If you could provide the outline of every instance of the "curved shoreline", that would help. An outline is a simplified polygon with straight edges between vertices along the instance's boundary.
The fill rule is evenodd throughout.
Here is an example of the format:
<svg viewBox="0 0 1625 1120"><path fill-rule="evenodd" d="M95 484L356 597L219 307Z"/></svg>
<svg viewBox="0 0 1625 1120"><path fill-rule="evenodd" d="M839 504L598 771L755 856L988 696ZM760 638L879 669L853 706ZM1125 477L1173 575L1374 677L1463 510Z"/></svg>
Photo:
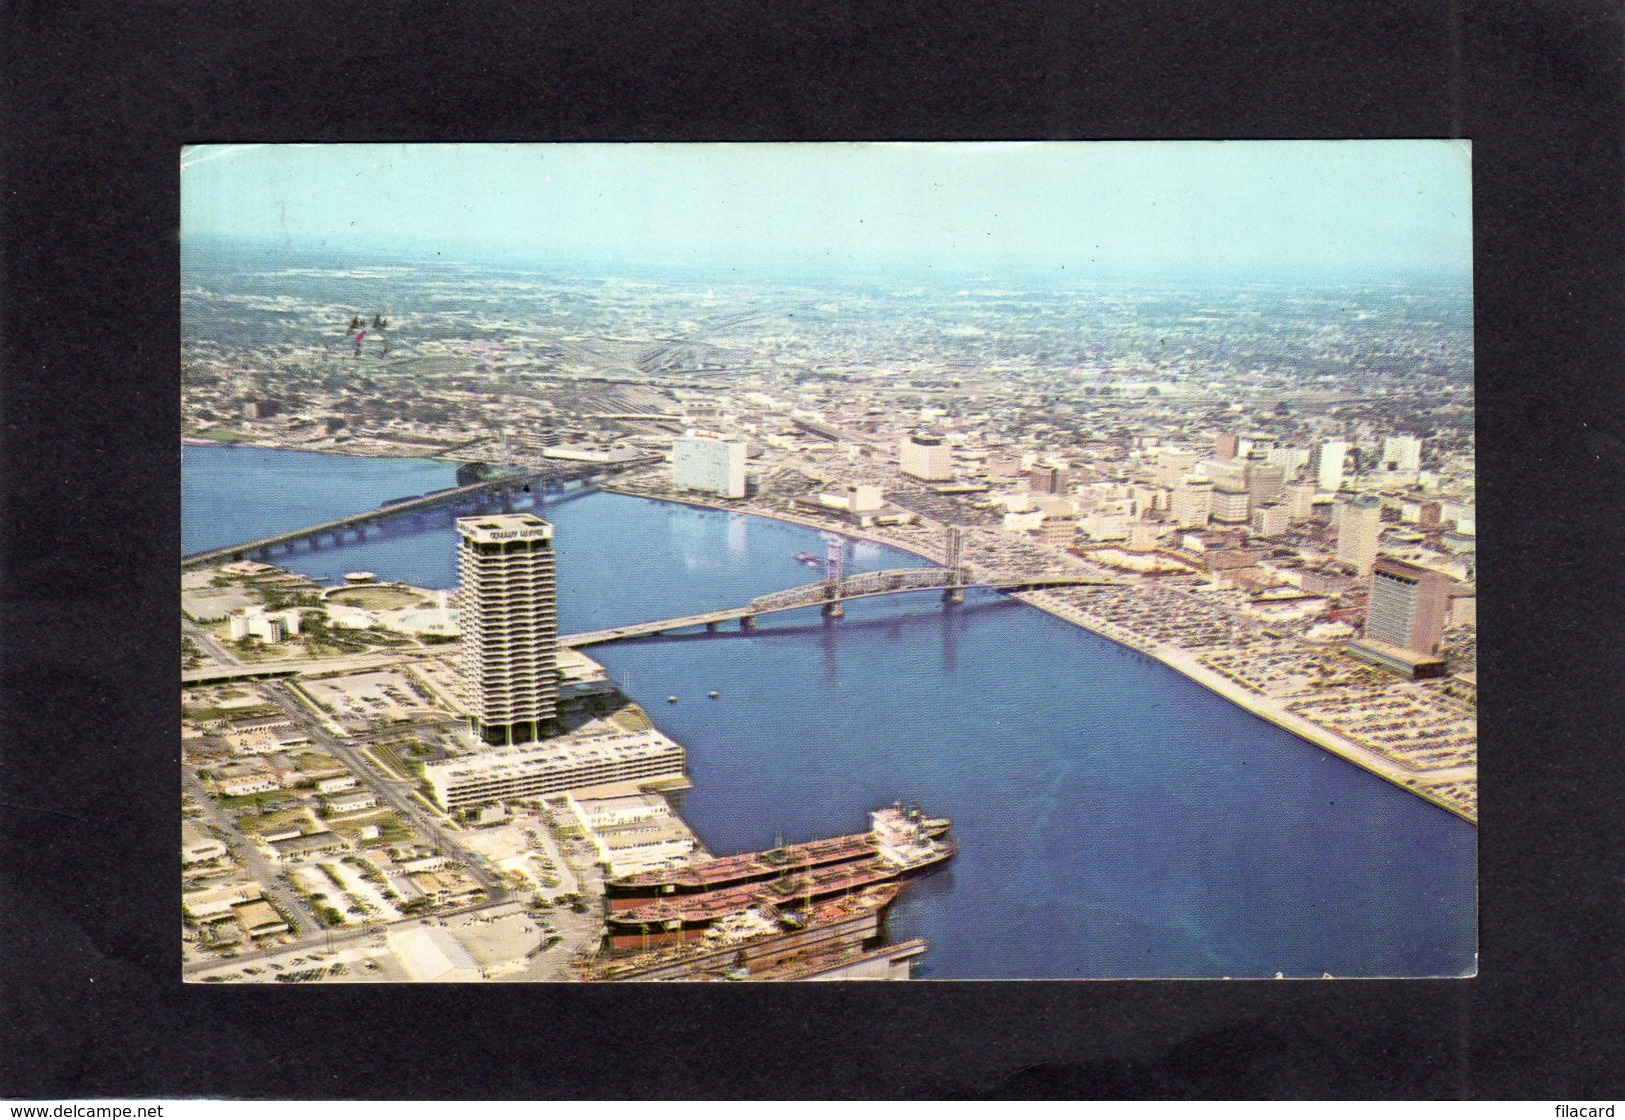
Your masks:
<svg viewBox="0 0 1625 1120"><path fill-rule="evenodd" d="M1293 714L1266 697L1254 695L1199 663L1195 654L1166 643L1151 642L1111 624L1089 618L1084 612L1039 598L1045 592L1011 593L1012 598L1072 625L1152 659L1255 716L1394 785L1407 792L1476 826L1478 815L1406 780L1418 776L1391 760L1320 725ZM656 496L610 484L598 486L601 491L656 502L665 502L733 514L762 518L894 549L938 565L941 559L919 548L867 530L831 526L793 514L740 508L692 495ZM358 458L417 458L421 456L354 455ZM217 446L266 446L258 444L221 444ZM340 451L325 450L317 454L346 454ZM299 450L288 448L265 447L272 450Z"/></svg>
<svg viewBox="0 0 1625 1120"><path fill-rule="evenodd" d="M1405 791L1476 826L1477 814L1443 799L1424 787L1408 784L1407 778L1416 776L1401 765L1304 718L1287 711L1266 697L1256 696L1202 665L1193 653L1165 643L1149 642L1118 627L1090 619L1082 612L1040 598L1044 592L1011 593L1010 597L1074 626L1150 658L1253 715L1392 784ZM918 549L867 531L831 527L793 515L735 508L715 502L691 497L657 497L613 486L600 486L604 492L780 521L892 548L937 564L940 560Z"/></svg>

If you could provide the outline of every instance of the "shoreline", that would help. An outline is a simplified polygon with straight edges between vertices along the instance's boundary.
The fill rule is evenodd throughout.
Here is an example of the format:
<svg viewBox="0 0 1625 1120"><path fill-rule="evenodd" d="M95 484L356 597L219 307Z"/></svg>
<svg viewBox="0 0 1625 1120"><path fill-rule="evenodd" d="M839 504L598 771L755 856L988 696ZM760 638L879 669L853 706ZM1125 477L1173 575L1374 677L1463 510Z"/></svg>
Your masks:
<svg viewBox="0 0 1625 1120"><path fill-rule="evenodd" d="M1010 597L1083 630L1152 659L1253 715L1274 725L1317 748L1322 749L1477 827L1477 814L1443 799L1422 786L1408 784L1406 778L1418 776L1403 766L1283 708L1269 698L1253 694L1199 663L1196 654L1164 643L1149 642L1112 625L1088 618L1083 612L1048 600L1043 592L1011 593ZM793 515L738 509L708 500L689 497L660 498L612 486L599 486L604 491L654 501L669 501L694 507L767 518L856 539L902 551L934 563L941 562L916 548L861 530L836 529Z"/></svg>
<svg viewBox="0 0 1625 1120"><path fill-rule="evenodd" d="M1012 593L1011 597L1056 618L1154 660L1258 718L1263 719L1315 747L1330 753L1477 827L1477 814L1405 780L1419 775L1349 739L1286 710L1268 697L1255 695L1200 664L1195 654L1166 643L1150 642L1120 628L1094 619L1079 610L1048 601L1044 592ZM654 496L611 484L600 484L601 492L722 512L759 517L890 548L938 565L941 559L913 546L867 530L830 526L799 515L737 507L692 495ZM256 444L231 444L205 440L204 445L264 447L275 450L299 450ZM358 458L421 458L414 455L353 455ZM347 454L341 451L324 450L322 454ZM183 437L183 443L196 441L199 437Z"/></svg>

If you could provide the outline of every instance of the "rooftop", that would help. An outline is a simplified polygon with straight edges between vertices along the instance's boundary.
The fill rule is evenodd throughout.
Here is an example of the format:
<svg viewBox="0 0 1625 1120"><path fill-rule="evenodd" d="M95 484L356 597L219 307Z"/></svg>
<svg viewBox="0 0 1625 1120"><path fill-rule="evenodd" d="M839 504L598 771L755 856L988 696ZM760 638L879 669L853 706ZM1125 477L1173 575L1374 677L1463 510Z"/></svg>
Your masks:
<svg viewBox="0 0 1625 1120"><path fill-rule="evenodd" d="M457 527L461 536L482 543L494 543L508 540L525 539L551 540L553 531L551 524L532 514L520 513L461 518L457 519Z"/></svg>

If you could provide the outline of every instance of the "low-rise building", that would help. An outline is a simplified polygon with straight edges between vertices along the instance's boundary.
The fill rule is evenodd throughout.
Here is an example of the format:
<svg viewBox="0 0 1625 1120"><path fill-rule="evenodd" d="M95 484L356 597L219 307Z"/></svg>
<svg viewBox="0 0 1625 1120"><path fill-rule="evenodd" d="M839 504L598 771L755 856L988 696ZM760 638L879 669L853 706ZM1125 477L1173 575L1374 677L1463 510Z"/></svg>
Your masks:
<svg viewBox="0 0 1625 1120"><path fill-rule="evenodd" d="M233 915L241 926L246 935L252 938L262 938L288 932L291 928L288 922L267 902L262 899L242 903L233 908Z"/></svg>
<svg viewBox="0 0 1625 1120"><path fill-rule="evenodd" d="M200 922L224 920L233 917L233 908L242 903L261 898L262 892L258 884L251 882L241 882L199 891L186 892L182 894L183 913Z"/></svg>
<svg viewBox="0 0 1625 1120"><path fill-rule="evenodd" d="M678 743L652 730L563 740L545 740L425 765L424 775L438 803L447 810L469 807L493 800L532 797L615 782L682 776L686 762L685 750Z"/></svg>
<svg viewBox="0 0 1625 1120"><path fill-rule="evenodd" d="M352 792L335 794L324 799L327 808L333 813L346 813L359 811L374 807L378 804L378 796L370 790L359 789Z"/></svg>
<svg viewBox="0 0 1625 1120"><path fill-rule="evenodd" d="M189 865L220 858L229 854L229 849L225 844L194 821L184 820L182 824L181 851L182 865Z"/></svg>
<svg viewBox="0 0 1625 1120"><path fill-rule="evenodd" d="M331 832L319 832L270 842L270 846L277 860L283 863L300 862L312 856L337 853L346 850L348 845L341 835Z"/></svg>

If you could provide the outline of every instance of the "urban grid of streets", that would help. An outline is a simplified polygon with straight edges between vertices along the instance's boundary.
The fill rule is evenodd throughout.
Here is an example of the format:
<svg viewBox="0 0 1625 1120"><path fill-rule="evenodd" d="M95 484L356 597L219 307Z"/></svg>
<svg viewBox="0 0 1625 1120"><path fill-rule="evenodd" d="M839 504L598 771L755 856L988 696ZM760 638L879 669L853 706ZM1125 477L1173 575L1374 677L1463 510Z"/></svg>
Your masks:
<svg viewBox="0 0 1625 1120"><path fill-rule="evenodd" d="M183 434L190 439L374 456L435 456L496 471L532 469L552 458L595 461L670 454L672 439L697 428L748 444L752 494L732 501L676 491L666 462L614 475L611 488L765 514L887 543L942 561L946 526L960 525L971 570L1080 568L1115 584L1026 593L1027 601L1159 658L1242 704L1471 820L1477 815L1471 304L1468 292L1398 284L1328 290L1266 282L1222 289L1106 283L1012 289L973 278L932 288L819 280L712 283L666 277L515 273L492 267L308 258L279 269L192 268L184 295ZM423 795L421 762L458 754L458 669L448 637L401 625L403 616L435 607L430 592L386 587L327 592L283 571L248 568L186 573L184 806L195 857L183 869L188 980L409 980L391 938L428 924L454 933L484 978L565 979L601 938L599 854L555 802L518 805L456 820ZM1413 682L1348 656L1343 647L1363 622L1370 580L1338 557L1340 515L1361 494L1381 502L1380 552L1451 576L1446 676ZM1189 479L1251 447L1257 461L1281 466L1292 512L1221 521L1180 508ZM303 613L301 632L276 642L230 638L228 614L252 606ZM941 436L951 451L951 478L925 480L900 471L899 445L917 431ZM572 717L576 729L637 727L642 714L619 694L588 699ZM273 836L335 838L335 849L280 862ZM293 680L197 682L275 661L301 670ZM352 348L349 324L382 311L384 325ZM865 485L884 495L879 510L840 508ZM1348 450L1329 487L1322 465L1328 443ZM256 893L276 913L232 922Z"/></svg>

